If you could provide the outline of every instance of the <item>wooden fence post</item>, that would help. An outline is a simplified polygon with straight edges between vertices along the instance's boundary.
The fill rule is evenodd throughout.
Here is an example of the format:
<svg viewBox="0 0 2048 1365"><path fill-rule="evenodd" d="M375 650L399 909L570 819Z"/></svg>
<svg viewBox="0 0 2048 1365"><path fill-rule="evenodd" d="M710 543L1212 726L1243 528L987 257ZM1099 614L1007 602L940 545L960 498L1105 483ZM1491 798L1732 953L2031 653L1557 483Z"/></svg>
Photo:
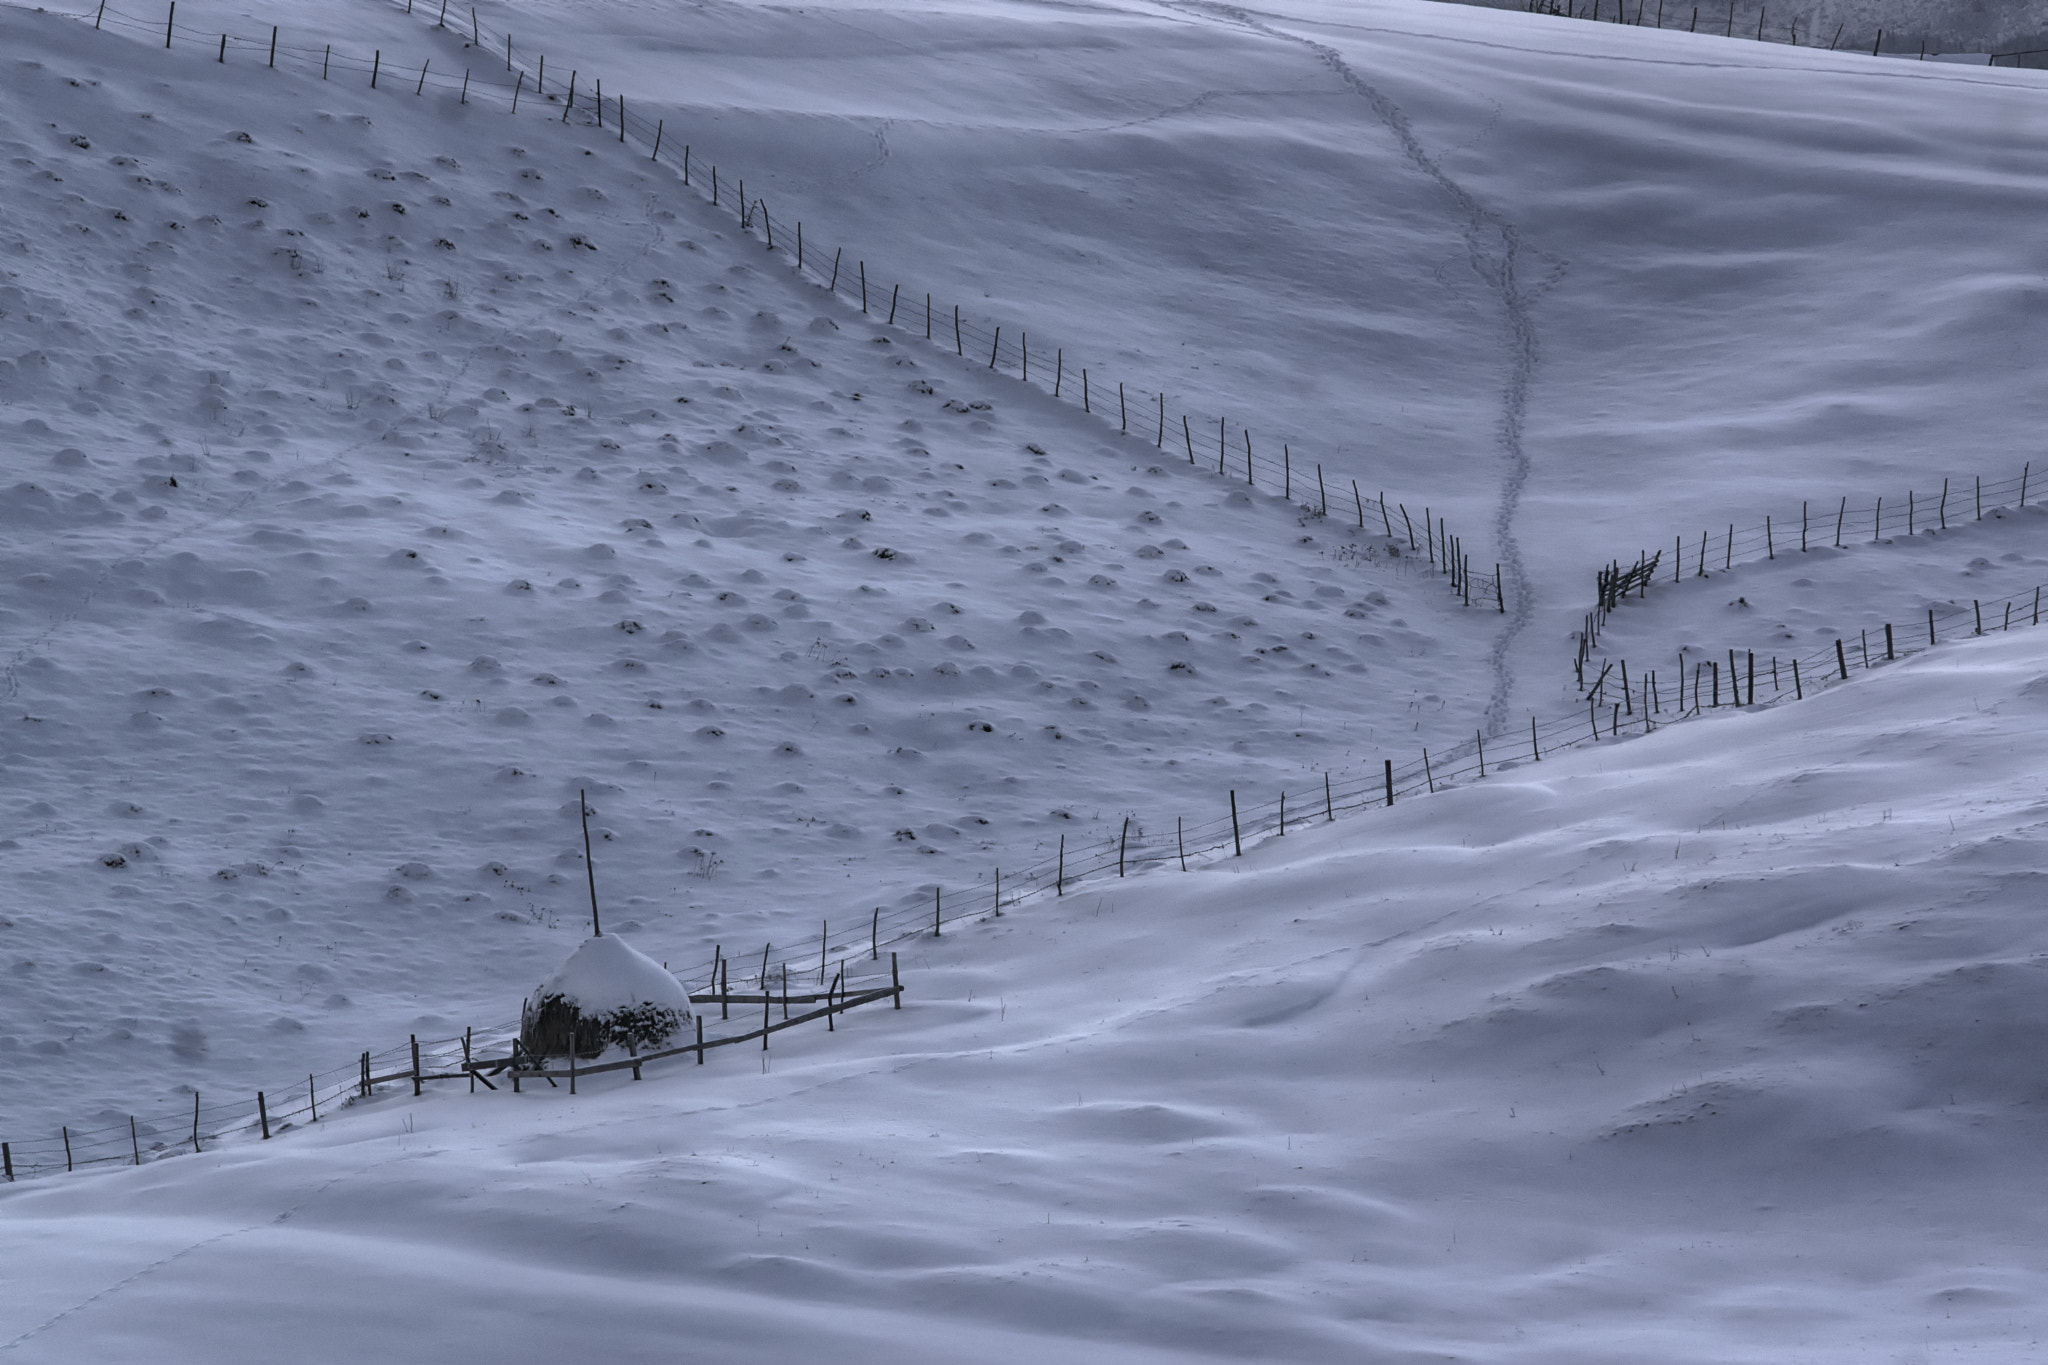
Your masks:
<svg viewBox="0 0 2048 1365"><path fill-rule="evenodd" d="M411 1035L410 1039L412 1060L412 1079L416 1098L422 1093L422 1087L419 1049L416 1035Z"/></svg>
<svg viewBox="0 0 2048 1365"><path fill-rule="evenodd" d="M1384 759L1384 778L1386 803L1389 809L1394 803L1395 796L1393 778L1393 771L1391 759Z"/></svg>
<svg viewBox="0 0 2048 1365"><path fill-rule="evenodd" d="M1063 897L1064 861L1064 835L1060 835L1056 877L1056 895Z"/></svg>
<svg viewBox="0 0 2048 1365"><path fill-rule="evenodd" d="M195 1090L194 1095L194 1101L192 1131L191 1139L196 1154L202 1150L200 1140L199 1124L200 1108L200 1093Z"/></svg>
<svg viewBox="0 0 2048 1365"><path fill-rule="evenodd" d="M131 1146L133 1154L133 1164L138 1166L141 1164L139 1152L139 1140L134 1117L130 1115L129 1120L131 1132Z"/></svg>
<svg viewBox="0 0 2048 1365"><path fill-rule="evenodd" d="M941 899L941 889L935 885L934 892L934 937L942 936Z"/></svg>
<svg viewBox="0 0 2048 1365"><path fill-rule="evenodd" d="M267 1106L264 1093L260 1090L257 1094L261 1135L264 1140L268 1140L271 1135L269 1129L267 1117Z"/></svg>
<svg viewBox="0 0 2048 1365"><path fill-rule="evenodd" d="M1835 650L1837 655L1841 680L1847 680L1847 673L1845 652L1841 638L1837 637L1835 641Z"/></svg>
<svg viewBox="0 0 2048 1365"><path fill-rule="evenodd" d="M1120 879L1125 876L1125 859L1128 837L1129 817L1125 816L1123 820L1119 843L1119 853L1118 870Z"/></svg>
<svg viewBox="0 0 2048 1365"><path fill-rule="evenodd" d="M5 1179L11 1184L15 1179L11 1154L11 1145L5 1142L0 1142L0 1168L4 1168Z"/></svg>
<svg viewBox="0 0 2048 1365"><path fill-rule="evenodd" d="M73 1172L73 1165L72 1152L68 1134L68 1126L60 1126L60 1130L66 1155L67 1173Z"/></svg>
<svg viewBox="0 0 2048 1365"><path fill-rule="evenodd" d="M1235 799L1235 791L1230 790L1230 802L1233 831L1234 856L1242 857L1241 837L1239 826L1237 806Z"/></svg>
<svg viewBox="0 0 2048 1365"><path fill-rule="evenodd" d="M893 1008L900 1010L901 1006L901 996L900 977L898 971L898 953L892 949L891 967Z"/></svg>
<svg viewBox="0 0 2048 1365"><path fill-rule="evenodd" d="M704 1064L703 1016L700 1014L695 1017L696 1045L696 1054L697 1062L700 1066Z"/></svg>

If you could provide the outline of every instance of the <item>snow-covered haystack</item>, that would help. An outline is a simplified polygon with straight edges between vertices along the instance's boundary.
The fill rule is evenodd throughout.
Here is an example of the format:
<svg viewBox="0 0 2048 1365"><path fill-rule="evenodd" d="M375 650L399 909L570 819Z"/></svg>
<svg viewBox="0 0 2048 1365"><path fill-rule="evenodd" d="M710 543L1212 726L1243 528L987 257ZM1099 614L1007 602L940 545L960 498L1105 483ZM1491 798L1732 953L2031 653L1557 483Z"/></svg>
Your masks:
<svg viewBox="0 0 2048 1365"><path fill-rule="evenodd" d="M581 944L559 971L531 994L522 1008L522 1046L536 1057L574 1055L587 1059L600 1055L609 1045L639 1050L657 1047L692 1022L691 1003L687 990L662 966L614 935L592 937Z"/></svg>

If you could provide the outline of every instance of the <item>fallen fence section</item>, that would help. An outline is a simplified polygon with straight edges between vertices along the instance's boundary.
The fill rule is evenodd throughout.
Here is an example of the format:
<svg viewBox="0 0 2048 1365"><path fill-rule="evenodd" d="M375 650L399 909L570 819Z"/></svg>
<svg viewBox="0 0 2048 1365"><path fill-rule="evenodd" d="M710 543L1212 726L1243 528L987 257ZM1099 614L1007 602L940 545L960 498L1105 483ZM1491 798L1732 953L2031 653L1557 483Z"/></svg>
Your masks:
<svg viewBox="0 0 2048 1365"><path fill-rule="evenodd" d="M750 1030L706 1040L700 1034L696 1042L587 1066L548 1067L546 1059L533 1059L517 1046L510 1056L465 1063L464 1074L508 1075L517 1094L524 1080L568 1080L573 1095L579 1078L631 1069L637 1081L643 1065L694 1053L701 1065L704 1053L711 1049L761 1039L764 1052L770 1034L823 1018L831 1024L835 1017L861 1005L887 999L899 1003L904 987L897 985L826 995L726 995L693 997L693 1005L762 1004L765 1013L780 1003L785 1016ZM790 1016L789 1005L825 1000L823 1007ZM892 974L896 956L892 952Z"/></svg>

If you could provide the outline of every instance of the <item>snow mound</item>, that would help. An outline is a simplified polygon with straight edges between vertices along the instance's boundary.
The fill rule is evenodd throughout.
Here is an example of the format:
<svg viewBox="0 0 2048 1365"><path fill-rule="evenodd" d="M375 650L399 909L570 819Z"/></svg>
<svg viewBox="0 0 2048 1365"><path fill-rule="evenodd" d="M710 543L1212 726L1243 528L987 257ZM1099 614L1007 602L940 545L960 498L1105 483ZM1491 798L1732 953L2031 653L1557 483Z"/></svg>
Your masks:
<svg viewBox="0 0 2048 1365"><path fill-rule="evenodd" d="M577 1056L594 1058L608 1046L639 1048L657 1047L692 1021L688 991L662 966L615 935L592 937L579 946L564 965L527 999L522 1015L522 1045L540 1057L569 1053L572 1035Z"/></svg>

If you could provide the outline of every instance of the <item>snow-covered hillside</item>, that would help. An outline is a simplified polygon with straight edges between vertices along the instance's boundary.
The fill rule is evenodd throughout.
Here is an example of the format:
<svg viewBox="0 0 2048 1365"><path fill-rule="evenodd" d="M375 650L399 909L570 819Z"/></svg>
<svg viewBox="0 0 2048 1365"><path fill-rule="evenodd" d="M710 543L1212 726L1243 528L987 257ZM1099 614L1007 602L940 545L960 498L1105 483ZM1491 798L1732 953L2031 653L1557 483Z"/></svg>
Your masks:
<svg viewBox="0 0 2048 1365"><path fill-rule="evenodd" d="M1044 396L863 318L790 275L667 174L544 111L530 119L158 55L57 21L10 17L18 43L11 147L21 192L8 198L11 443L7 769L19 803L8 863L14 1007L0 1026L29 1086L14 1117L36 1130L154 1096L242 1087L262 1064L303 1071L399 1036L497 1020L557 959L585 913L575 794L591 793L615 923L691 972L725 947L815 937L820 919L865 924L871 906L992 881L997 868L1180 816L1215 817L1233 790L1321 787L1320 771L1467 732L1490 681L1481 659L1496 612L1466 609L1385 540L1184 464Z"/></svg>
<svg viewBox="0 0 2048 1365"><path fill-rule="evenodd" d="M580 940L586 906L577 792L589 793L607 926L698 984L711 953L811 940L1072 846L1224 816L1229 794L1317 791L1323 776L1584 710L1569 666L1596 565L1763 513L2014 473L2039 427L2043 78L1398 0L1256 13L1210 4L603 7L558 1L479 17L650 117L882 284L959 299L1079 366L1222 409L1309 468L1449 517L1481 564L1504 563L1511 611L1463 607L1400 538L1224 477L822 291L612 129L424 81L484 59L424 7L187 5L177 24L355 50L408 74L368 84L0 9L0 614L7 734L0 741L0 1140L277 1083L421 1033L501 1020ZM2022 1185L2038 1136L2033 740L2048 644L2029 629L1916 658L1799 704L1705 719L1256 847L963 926L906 958L909 1005L634 1083L362 1105L258 1142L0 1194L0 1351L43 1360L270 1359L302 1321L330 1324L302 1353L542 1360L601 1338L615 1355L882 1358L1701 1360L2023 1359L2038 1334L2039 1236ZM1998 508L1945 530L1789 554L1654 590L1606 623L1603 658L1791 652L2048 578L2039 510Z"/></svg>
<svg viewBox="0 0 2048 1365"><path fill-rule="evenodd" d="M2043 1139L2043 808L2032 745L2048 689L2048 640L2031 632L1924 657L1806 703L1682 726L1268 845L1208 872L1157 874L952 933L912 956L908 1007L853 1015L838 1031L779 1034L776 1049L564 1090L383 1100L287 1133L106 1175L17 1185L0 1204L9 1291L0 1304L0 1341L32 1362L409 1358L426 1342L450 1361L547 1361L601 1344L609 1357L958 1361L1373 1360L1812 1362L2026 1360L2038 1353L2044 1284L2042 1215L2030 1195Z"/></svg>

